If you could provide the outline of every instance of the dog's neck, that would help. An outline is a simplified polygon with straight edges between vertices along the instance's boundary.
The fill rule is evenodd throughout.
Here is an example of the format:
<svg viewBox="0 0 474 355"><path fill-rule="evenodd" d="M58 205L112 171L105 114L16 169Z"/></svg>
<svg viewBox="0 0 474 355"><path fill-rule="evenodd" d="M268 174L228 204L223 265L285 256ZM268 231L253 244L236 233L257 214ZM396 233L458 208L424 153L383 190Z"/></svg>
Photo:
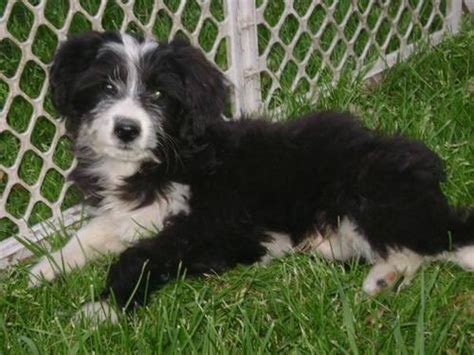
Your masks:
<svg viewBox="0 0 474 355"><path fill-rule="evenodd" d="M174 177L183 177L182 170L177 168L180 164L169 165L157 160L137 161L127 161L119 160L108 157L100 157L86 149L76 150L77 165L69 177L85 194L87 204L94 207L100 207L111 196L134 208L142 207L150 204L160 198L166 199Z"/></svg>
<svg viewBox="0 0 474 355"><path fill-rule="evenodd" d="M103 194L117 189L124 184L125 179L137 173L141 167L141 162L128 161L118 160L111 157L103 156L99 156L89 149L76 147L75 152L77 161L77 165L71 173L68 178L74 182L82 191L85 194L86 200L89 204L95 205L100 204Z"/></svg>

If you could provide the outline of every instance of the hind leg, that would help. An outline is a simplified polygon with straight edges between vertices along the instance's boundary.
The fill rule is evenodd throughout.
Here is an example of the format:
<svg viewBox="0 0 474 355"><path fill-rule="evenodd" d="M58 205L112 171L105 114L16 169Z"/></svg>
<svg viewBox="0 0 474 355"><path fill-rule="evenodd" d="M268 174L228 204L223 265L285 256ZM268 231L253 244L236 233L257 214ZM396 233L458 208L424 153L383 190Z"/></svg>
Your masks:
<svg viewBox="0 0 474 355"><path fill-rule="evenodd" d="M324 258L329 261L346 261L354 256L352 247L348 241L342 238L337 233L331 232L328 236L324 237L318 232L318 233L312 242L311 242L314 246L313 250Z"/></svg>
<svg viewBox="0 0 474 355"><path fill-rule="evenodd" d="M402 276L405 280L400 284L400 288L409 284L413 278L416 272L423 262L423 257L415 252L405 249L398 251L390 251L386 258L380 258L376 260L375 264L369 272L363 284L363 289L368 295L372 296L392 287Z"/></svg>
<svg viewBox="0 0 474 355"><path fill-rule="evenodd" d="M360 233L356 223L347 217L344 217L335 230L330 230L327 236L323 237L319 232L312 243L314 245L313 249L319 254L328 260L346 261L352 258L358 257L362 257L369 262L373 262L375 258L375 253L372 249L364 236Z"/></svg>

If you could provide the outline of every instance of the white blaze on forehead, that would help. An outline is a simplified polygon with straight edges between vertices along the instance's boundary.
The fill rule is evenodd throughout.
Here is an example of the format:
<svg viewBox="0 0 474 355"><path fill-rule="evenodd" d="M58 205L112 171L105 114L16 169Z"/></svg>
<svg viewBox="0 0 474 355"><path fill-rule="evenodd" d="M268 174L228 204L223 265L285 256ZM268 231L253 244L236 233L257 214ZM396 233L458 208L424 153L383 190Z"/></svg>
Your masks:
<svg viewBox="0 0 474 355"><path fill-rule="evenodd" d="M133 95L137 90L139 82L139 75L138 71L139 67L140 59L148 52L156 49L158 45L156 42L150 39L145 39L144 41L140 42L134 37L128 34L121 34L122 43L115 42L107 43L105 48L111 49L123 58L127 66L127 87L129 94Z"/></svg>
<svg viewBox="0 0 474 355"><path fill-rule="evenodd" d="M138 63L140 59L144 54L157 48L158 44L153 40L149 38L145 39L141 42L134 37L128 34L121 34L122 43L118 42L110 42L106 44L106 47L117 52L122 55L128 60L136 64Z"/></svg>

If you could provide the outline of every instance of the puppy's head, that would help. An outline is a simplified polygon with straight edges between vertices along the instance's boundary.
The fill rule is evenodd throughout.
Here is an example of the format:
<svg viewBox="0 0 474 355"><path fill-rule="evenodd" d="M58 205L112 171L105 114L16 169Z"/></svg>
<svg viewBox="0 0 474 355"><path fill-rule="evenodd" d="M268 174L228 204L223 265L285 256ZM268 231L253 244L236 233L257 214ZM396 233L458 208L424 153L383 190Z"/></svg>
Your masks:
<svg viewBox="0 0 474 355"><path fill-rule="evenodd" d="M126 34L90 32L72 38L62 44L55 56L50 74L50 83L53 95L53 101L59 113L66 118L66 128L75 141L78 148L87 148L97 155L125 161L142 161L167 156L171 140L200 136L209 122L221 119L226 95L223 75L204 57L201 52L184 41L178 39L159 45L156 41Z"/></svg>

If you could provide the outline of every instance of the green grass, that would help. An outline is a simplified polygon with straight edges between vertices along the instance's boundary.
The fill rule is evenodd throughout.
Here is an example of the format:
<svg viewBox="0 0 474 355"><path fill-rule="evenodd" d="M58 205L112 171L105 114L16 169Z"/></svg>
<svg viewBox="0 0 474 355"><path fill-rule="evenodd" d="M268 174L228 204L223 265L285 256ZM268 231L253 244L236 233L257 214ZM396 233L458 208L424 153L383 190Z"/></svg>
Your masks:
<svg viewBox="0 0 474 355"><path fill-rule="evenodd" d="M348 265L330 264L307 255L294 255L275 262L267 267L241 267L222 276L198 280L179 280L156 294L148 308L139 310L137 315L114 326L104 324L95 329L87 324L74 324L71 319L82 302L88 301L101 290L111 257L107 257L42 288L26 290L27 262L2 273L0 283L0 353L155 353L159 352L254 353L276 352L311 353L472 353L474 349L474 277L449 264L438 264L423 268L411 286L399 293L389 292L374 299L367 298L361 291L361 284L370 267L355 263ZM282 115L298 115L316 109L354 110L371 128L390 133L399 132L424 141L445 160L448 176L444 189L452 204L474 204L474 96L472 89L474 78L474 25L471 20L457 38L449 39L433 50L424 49L410 60L390 70L379 86L369 91L363 84L343 78L335 88L328 87L317 105L285 92L278 99L283 105ZM53 159L60 168L67 168L71 165L70 142L64 137L56 149L49 144L56 130L45 116L35 123L31 140L41 153L54 149ZM23 133L31 123L32 106L18 97L6 120L14 132ZM15 75L19 59L18 48L9 41L0 41L0 68L8 78ZM18 157L19 143L11 132L0 132L0 166L11 166ZM49 63L57 38L52 31L43 27L32 49L43 63ZM28 150L21 159L20 174L26 185L35 183L42 164L40 156ZM50 201L55 201L61 190L64 178L57 170L49 170L40 192ZM28 74L20 83L29 97L34 98L43 82L43 71L31 63ZM48 0L46 17L54 27L61 28L67 12L67 1ZM17 5L14 18L8 25L20 40L27 36L31 17L27 12L24 21L20 20L25 7ZM21 215L31 196L18 186L7 204L11 214ZM166 38L171 28L169 15L162 9L153 28L158 38ZM118 28L123 14L117 6L109 5L103 23L106 28ZM44 204L36 204L29 220L31 225L50 216L51 210ZM271 1L271 9L264 12L269 24L278 21L282 1ZM206 49L210 47L215 34L212 21L199 39ZM0 238L13 234L17 228L10 221L0 218ZM294 20L289 20L280 33L282 43L287 43L294 32ZM80 194L72 186L63 204L64 209L80 201ZM149 1L137 1L138 20L147 22ZM72 31L79 31L90 26L84 17L75 16ZM222 7L219 1L212 1L211 10L215 15L215 23L222 21ZM304 36L296 50L295 59L304 57L309 38ZM80 0L90 14L97 12L97 0ZM281 78L282 84L290 83L295 69L290 66ZM196 24L196 12L185 15L186 26L192 29ZM295 1L296 12L304 14L310 1ZM179 1L169 0L164 2L170 12L176 12ZM312 23L315 31L324 11L318 8ZM269 62L277 70L281 54L278 50ZM53 245L59 247L65 240L62 232L53 238ZM314 74L320 69L316 58L307 70ZM260 45L265 46L265 28L259 27ZM44 106L52 116L57 117L48 98ZM0 103L9 89L0 84ZM8 177L4 174L0 179L0 196ZM225 64L225 41L219 59ZM369 18L375 18L378 10L375 6ZM362 11L368 1L358 1ZM345 11L337 9L336 21ZM403 31L407 19L400 24Z"/></svg>

